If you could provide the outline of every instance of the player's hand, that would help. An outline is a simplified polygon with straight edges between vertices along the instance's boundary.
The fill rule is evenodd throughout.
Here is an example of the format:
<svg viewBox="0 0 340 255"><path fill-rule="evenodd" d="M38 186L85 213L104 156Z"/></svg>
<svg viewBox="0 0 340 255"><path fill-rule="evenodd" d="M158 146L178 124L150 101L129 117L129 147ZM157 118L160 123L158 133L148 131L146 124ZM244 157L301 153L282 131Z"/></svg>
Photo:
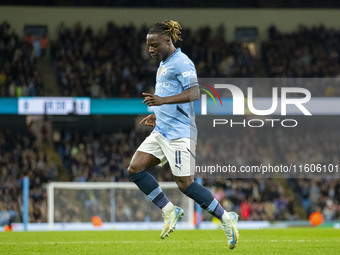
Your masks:
<svg viewBox="0 0 340 255"><path fill-rule="evenodd" d="M141 120L139 124L143 124L144 123L145 125L155 127L156 121L156 119L155 114L151 114Z"/></svg>
<svg viewBox="0 0 340 255"><path fill-rule="evenodd" d="M142 93L143 96L145 96L145 98L143 102L143 105L145 102L147 106L159 106L164 104L165 102L164 103L164 98L150 93Z"/></svg>

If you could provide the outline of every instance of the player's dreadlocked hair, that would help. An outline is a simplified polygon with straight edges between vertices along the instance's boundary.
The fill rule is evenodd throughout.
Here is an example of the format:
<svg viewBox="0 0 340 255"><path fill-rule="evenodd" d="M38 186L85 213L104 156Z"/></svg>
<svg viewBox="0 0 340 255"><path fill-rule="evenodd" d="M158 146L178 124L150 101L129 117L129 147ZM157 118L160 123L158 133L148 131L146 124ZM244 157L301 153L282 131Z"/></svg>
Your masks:
<svg viewBox="0 0 340 255"><path fill-rule="evenodd" d="M165 34L169 35L173 42L175 43L179 40L182 41L181 34L181 30L182 28L180 24L176 21L170 20L165 20L167 21L160 22L153 25L150 29L148 33L151 34L160 34L164 35Z"/></svg>

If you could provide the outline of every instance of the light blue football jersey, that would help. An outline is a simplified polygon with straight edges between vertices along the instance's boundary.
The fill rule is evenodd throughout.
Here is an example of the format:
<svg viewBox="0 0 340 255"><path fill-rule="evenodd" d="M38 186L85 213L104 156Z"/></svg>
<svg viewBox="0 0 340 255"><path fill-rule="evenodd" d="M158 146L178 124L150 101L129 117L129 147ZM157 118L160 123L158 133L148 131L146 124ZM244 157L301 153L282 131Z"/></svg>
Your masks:
<svg viewBox="0 0 340 255"><path fill-rule="evenodd" d="M194 86L197 86L197 78L196 70L192 61L178 48L173 54L168 57L165 61L161 61L156 74L156 86L155 95L162 97L174 96ZM193 105L192 101L187 103L175 104L166 104L154 107L154 112L156 116L156 125L153 132L160 132L166 139L171 140L182 138L190 138L196 141L197 137L197 130L195 122L195 116L193 110Z"/></svg>

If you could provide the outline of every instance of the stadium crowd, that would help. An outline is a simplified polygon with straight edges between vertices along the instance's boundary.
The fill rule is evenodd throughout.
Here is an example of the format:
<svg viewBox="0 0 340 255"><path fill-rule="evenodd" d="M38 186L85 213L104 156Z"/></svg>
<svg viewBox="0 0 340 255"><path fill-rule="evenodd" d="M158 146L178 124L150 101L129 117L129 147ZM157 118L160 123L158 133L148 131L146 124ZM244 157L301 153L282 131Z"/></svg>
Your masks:
<svg viewBox="0 0 340 255"><path fill-rule="evenodd" d="M154 74L157 68L157 64L149 55L145 44L146 26L138 28L132 25L126 26L118 26L109 21L106 27L96 32L89 26L85 28L79 23L72 27L67 27L61 22L58 31L58 38L50 43L50 50L51 62L59 88L59 95L64 96L87 96L95 98L124 97L139 97L142 91L153 91L154 85ZM323 26L307 28L301 25L297 31L286 33L281 32L273 25L268 30L268 39L260 43L261 52L260 61L265 70L265 77L274 78L339 78L340 55L339 48L340 43L339 30L331 29ZM183 32L184 41L177 44L194 61L199 77L234 77L242 78L259 77L259 73L255 71L255 64L254 57L247 46L239 41L226 41L224 34L224 27L221 25L214 30L209 27L202 27L196 30L186 28ZM31 37L27 35L24 40L20 40L15 32L10 30L10 26L7 22L3 22L0 31L0 80L1 96L28 96L43 95L43 86L41 77L37 69ZM334 80L324 83L319 80L315 84L310 80L304 85L316 96L340 96L340 86L334 85Z"/></svg>
<svg viewBox="0 0 340 255"><path fill-rule="evenodd" d="M22 221L23 191L23 180L24 176L28 177L30 182L29 201L29 216L30 222L46 222L47 218L47 196L44 184L51 181L55 181L59 179L56 164L47 152L38 146L36 138L31 132L27 131L0 130L0 211L16 211L16 222Z"/></svg>
<svg viewBox="0 0 340 255"><path fill-rule="evenodd" d="M16 32L11 30L10 25L5 20L0 26L0 96L3 97L36 96L43 96L43 82L36 65L36 58L34 55L32 38L25 37L25 39L20 39Z"/></svg>
<svg viewBox="0 0 340 255"><path fill-rule="evenodd" d="M303 219L312 212L316 210L323 212L332 211L332 216L327 220L337 220L340 216L340 180L314 179L288 179L288 181L280 179L228 179L226 174L220 182L216 175L205 179L206 185L212 189L215 196L227 209L239 212L243 220L292 220ZM258 165L263 162L274 164L288 164L298 162L319 163L340 162L338 157L340 149L336 142L340 138L335 130L325 130L315 135L316 129L301 129L288 135L280 130L272 131L268 130L259 132L254 129L240 130L235 134L228 134L224 137L218 133L199 139L197 150L198 164L203 161L206 165L227 162L233 165ZM57 143L58 152L62 155L65 168L70 170L69 174L73 181L112 181L112 177L117 181L128 181L126 168L133 153L146 135L145 132L123 131L97 134L93 132L87 132L82 134L78 132L62 131L62 142ZM163 169L156 167L150 171L161 181L173 181L168 165ZM324 190L328 185L334 188L328 193L323 190L316 198L312 189L305 190L300 183L306 184L310 188L316 183L323 183ZM302 215L297 212L296 205L302 206L306 213ZM126 200L128 195L121 194ZM223 146L219 141L224 140ZM289 193L289 189L296 194ZM306 198L306 194L311 197ZM204 216L209 218L209 214ZM332 203L331 207L327 206Z"/></svg>
<svg viewBox="0 0 340 255"><path fill-rule="evenodd" d="M133 97L140 96L142 91L154 91L154 77L157 67L156 61L150 58L145 44L147 31L146 27L137 28L133 26L117 26L109 21L105 29L95 33L90 26L84 29L80 23L76 24L74 28L66 28L62 23L59 28L59 37L57 41L52 43L51 50L52 61L62 96L117 97ZM183 33L184 41L179 44L183 51L190 56L196 65L198 74L203 77L223 77L227 76L248 77L253 76L253 59L247 48L242 47L241 43L233 42L228 43L223 37L223 26L218 33L207 27L196 30L186 29Z"/></svg>
<svg viewBox="0 0 340 255"><path fill-rule="evenodd" d="M97 134L96 132L90 131L85 133L79 132L74 132L67 130L62 130L60 136L60 140L56 142L56 148L64 163L65 169L67 169L70 180L79 182L96 181L111 181L112 176L117 181L128 181L127 173L125 170L134 151L138 145L142 142L143 133L127 132L122 131L103 134Z"/></svg>
<svg viewBox="0 0 340 255"><path fill-rule="evenodd" d="M263 178L241 179L227 179L227 175L222 178L205 178L205 183L213 192L214 196L221 202L226 209L239 212L243 220L290 220L303 219L313 211L319 211L324 213L326 220L335 220L340 218L340 179L269 179ZM281 164L287 164L291 162L339 162L338 134L334 131L328 131L321 132L316 136L314 131L302 130L288 137L280 131L271 134L265 131L261 134L268 139L262 139L260 133L251 129L222 137L217 134L207 139L200 139L197 150L199 160L206 162L226 162L237 165L256 165L262 162ZM0 178L0 210L13 210L18 212L18 219L21 219L22 193L22 182L25 175L30 177L30 222L46 222L46 192L44 188L45 183L59 180L56 164L46 152L37 146L36 138L30 133L17 132L8 130L0 132L0 149L1 153L0 162L1 171ZM143 131L122 131L105 133L69 131L63 130L60 134L60 139L54 141L55 150L59 153L70 180L78 182L97 181L128 181L126 169L132 154L147 134ZM69 220L80 221L77 217L80 207L74 201L83 201L87 208L93 208L99 201L94 200L89 202L91 195L72 200L72 196L66 196L61 193L59 197L61 206L56 216L57 221ZM156 167L150 171L161 181L173 181L168 165L164 169ZM143 212L136 206L131 209L131 216L138 210L139 220L145 219ZM115 199L128 200L129 192L121 192ZM119 211L125 209L118 206L116 210L117 221L126 219L120 216ZM109 217L109 206L102 208L105 213L105 219ZM149 212L149 220L158 219L156 214ZM297 206L304 209L304 214L300 215L297 211ZM221 138L225 141L224 146L213 146L220 144Z"/></svg>
<svg viewBox="0 0 340 255"><path fill-rule="evenodd" d="M263 58L266 64L267 73L269 77L311 77L315 78L332 77L340 76L340 49L340 30L331 29L321 25L320 26L308 27L301 25L296 32L280 32L274 25L268 29L269 36L268 40L262 43Z"/></svg>
<svg viewBox="0 0 340 255"><path fill-rule="evenodd" d="M337 80L340 76L340 29L328 28L322 25L310 27L300 25L296 31L290 32L280 32L275 26L271 26L268 30L268 39L261 44L263 64L266 70L266 75L271 78L293 78L297 77L302 78L314 78L313 80L308 80L308 84L304 83L304 87L309 89L313 95L322 96L340 96L340 85L334 85L334 79L329 84L326 79L322 81L316 78L336 78Z"/></svg>
<svg viewBox="0 0 340 255"><path fill-rule="evenodd" d="M240 170L240 166L259 166L259 164L276 166L281 165L290 165L319 164L326 165L339 163L340 147L337 142L340 138L339 132L331 127L320 126L314 123L307 126L288 131L277 128L268 128L262 129L250 128L228 129L233 131L228 132L224 129L213 133L201 129L197 149L197 165L231 165ZM223 201L225 207L241 213L243 219L255 219L269 220L273 219L288 220L302 219L315 211L319 211L326 215L326 220L337 220L340 216L340 185L339 174L333 175L316 175L310 172L291 178L290 174L282 174L280 179L269 179L270 175L266 174L258 178L246 179L248 173L239 175L239 179L233 179L216 183L217 178L229 178L227 173L216 173L199 174L204 177L208 185L217 188L215 196ZM261 213L256 213L258 209Z"/></svg>
<svg viewBox="0 0 340 255"><path fill-rule="evenodd" d="M53 65L60 89L62 95L101 97L139 97L142 91L153 91L154 74L158 65L149 57L145 43L145 36L147 32L147 27L143 26L139 29L131 25L119 27L109 21L106 28L96 33L89 26L85 29L78 23L72 28L66 28L62 23L59 28L59 38L51 47ZM295 32L287 33L282 33L273 26L268 29L269 38L261 43L261 62L265 70L266 77L275 78L335 78L340 76L340 54L339 50L340 40L340 31L322 26L309 28L302 26ZM199 77L234 77L243 78L258 77L259 74L255 72L255 62L249 48L239 41L226 41L224 34L224 28L221 24L215 31L209 27L202 27L196 30L188 28L183 31L183 36L185 40L177 45L194 61ZM340 86L334 85L334 81L320 80L316 82L304 80L303 86L309 89L313 95L322 96L340 96Z"/></svg>

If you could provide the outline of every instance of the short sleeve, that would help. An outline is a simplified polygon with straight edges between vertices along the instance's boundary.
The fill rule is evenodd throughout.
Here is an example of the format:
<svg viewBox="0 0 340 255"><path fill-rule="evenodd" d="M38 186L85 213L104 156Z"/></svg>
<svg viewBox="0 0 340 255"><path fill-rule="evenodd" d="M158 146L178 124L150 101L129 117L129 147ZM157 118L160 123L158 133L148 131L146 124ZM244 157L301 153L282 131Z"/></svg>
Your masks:
<svg viewBox="0 0 340 255"><path fill-rule="evenodd" d="M189 89L190 87L197 86L197 75L195 67L193 63L190 59L176 63L176 74L177 78L185 90Z"/></svg>

